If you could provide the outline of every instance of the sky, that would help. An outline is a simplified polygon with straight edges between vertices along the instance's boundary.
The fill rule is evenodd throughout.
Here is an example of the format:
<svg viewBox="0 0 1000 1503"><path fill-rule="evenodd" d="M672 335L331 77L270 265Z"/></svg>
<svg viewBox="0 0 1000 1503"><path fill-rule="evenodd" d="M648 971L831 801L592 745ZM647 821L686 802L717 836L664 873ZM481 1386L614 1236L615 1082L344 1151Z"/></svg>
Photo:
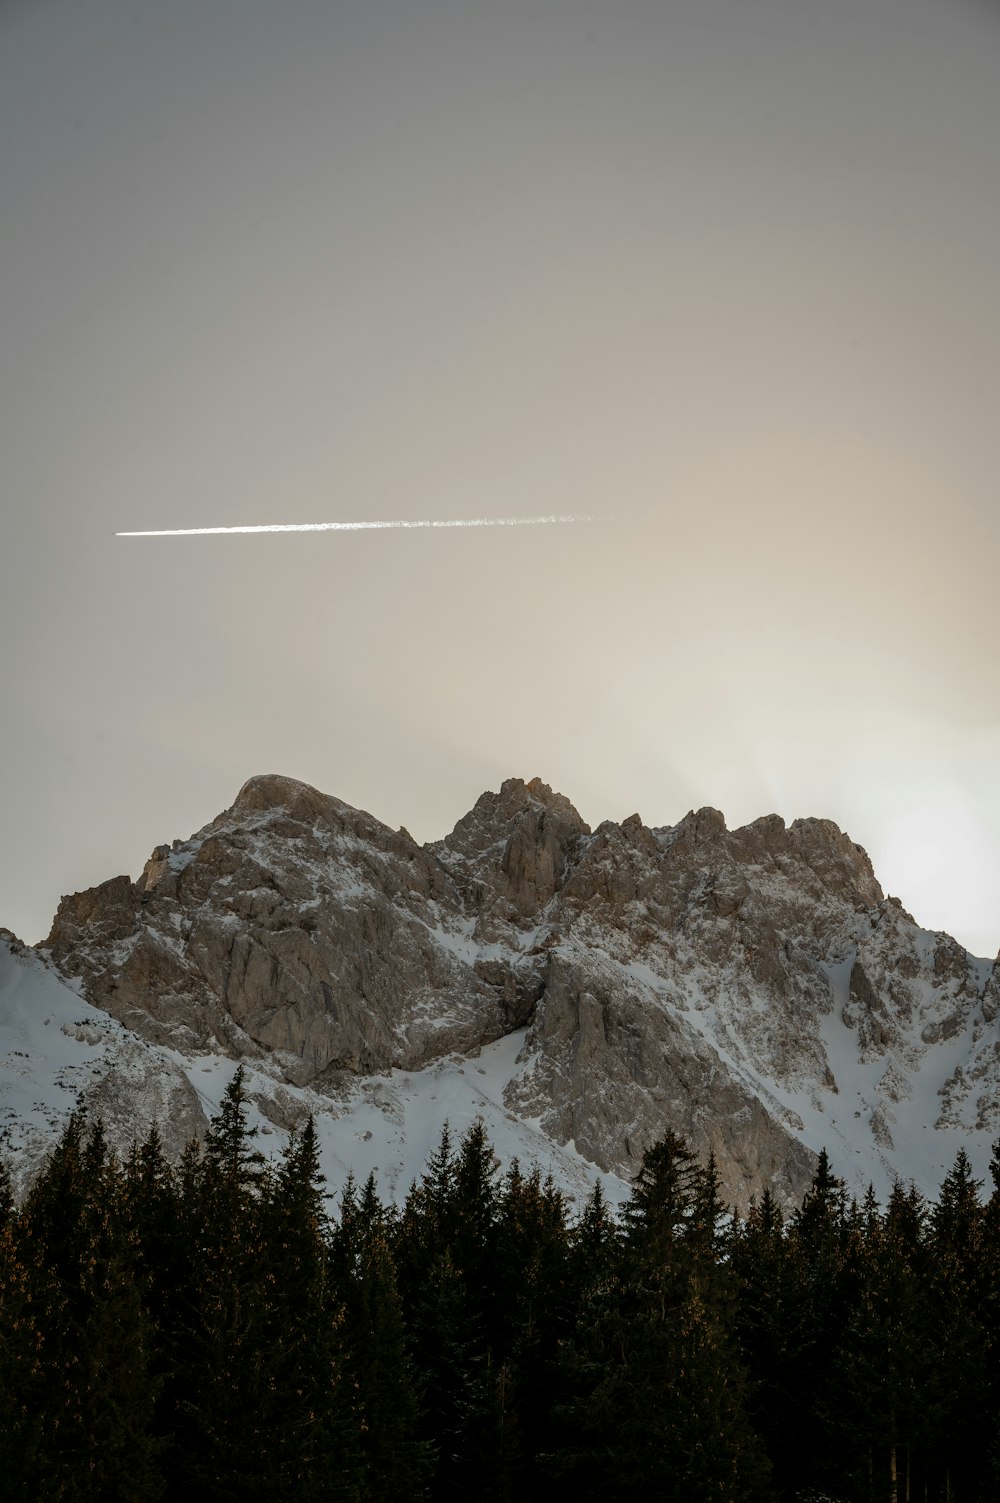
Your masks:
<svg viewBox="0 0 1000 1503"><path fill-rule="evenodd" d="M981 956L1000 947L999 396L1000 368L1000 5L972 0L285 0L6 0L0 7L0 681L3 698L0 921L31 942L44 937L60 896L141 866L156 843L190 834L231 803L246 777L269 770L300 778L426 840L445 834L485 788L536 774L567 795L591 824L636 812L656 827L709 803L734 827L764 814L831 817L870 853L880 880L926 927L946 929ZM590 515L593 521L534 527L118 539L121 530L352 520L549 516Z"/></svg>

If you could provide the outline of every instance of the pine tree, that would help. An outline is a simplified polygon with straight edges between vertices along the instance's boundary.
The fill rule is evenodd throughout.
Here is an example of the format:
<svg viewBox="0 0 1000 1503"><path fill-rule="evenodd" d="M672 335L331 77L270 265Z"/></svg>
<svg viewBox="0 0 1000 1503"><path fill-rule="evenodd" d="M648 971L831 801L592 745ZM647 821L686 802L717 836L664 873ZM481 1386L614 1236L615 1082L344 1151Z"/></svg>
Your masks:
<svg viewBox="0 0 1000 1503"><path fill-rule="evenodd" d="M62 1301L58 1299L55 1281L45 1268L27 1263L13 1216L8 1215L0 1229L0 1476L4 1477L10 1503L32 1503L39 1497L44 1459L43 1440L49 1403L44 1331L57 1323Z"/></svg>
<svg viewBox="0 0 1000 1503"><path fill-rule="evenodd" d="M787 1402L782 1453L778 1465L782 1474L821 1489L840 1467L837 1449L828 1433L823 1409L831 1355L836 1351L851 1314L851 1290L847 1276L847 1203L844 1182L834 1174L825 1148L820 1153L812 1185L791 1220L788 1235L788 1253L790 1258L788 1339L784 1386Z"/></svg>
<svg viewBox="0 0 1000 1503"><path fill-rule="evenodd" d="M220 1501L269 1496L261 1480L268 1443L262 1414L270 1376L263 1263L259 1255L262 1238L262 1193L267 1185L262 1156L251 1146L254 1134L246 1122L245 1071L240 1065L225 1092L218 1115L212 1120L200 1154L193 1148L181 1163L181 1183L190 1259L187 1328L176 1348L176 1381L180 1398L174 1426L175 1441L170 1464L170 1484L177 1492L198 1491Z"/></svg>
<svg viewBox="0 0 1000 1503"><path fill-rule="evenodd" d="M414 1374L408 1348L393 1258L384 1230L375 1224L366 1234L359 1253L358 1265L348 1305L347 1323L350 1357L362 1427L361 1445L366 1498L393 1503L406 1503L424 1497L431 1459L430 1447L420 1434Z"/></svg>
<svg viewBox="0 0 1000 1503"><path fill-rule="evenodd" d="M926 1429L932 1364L923 1333L923 1293L914 1248L907 1243L900 1215L880 1217L873 1197L867 1197L856 1254L858 1295L831 1365L826 1392L825 1411L831 1433L838 1438L842 1481L862 1495L871 1488L877 1497L898 1503L911 1473L914 1452L920 1448Z"/></svg>
<svg viewBox="0 0 1000 1503"><path fill-rule="evenodd" d="M624 1213L625 1232L617 1276L600 1287L567 1355L567 1384L575 1393L552 1470L585 1499L620 1499L653 1496L671 1503L703 1503L720 1498L742 1503L770 1497L767 1459L746 1414L746 1380L733 1331L733 1305L719 1253L717 1178L699 1167L684 1141L671 1133L647 1151Z"/></svg>
<svg viewBox="0 0 1000 1503"><path fill-rule="evenodd" d="M152 1328L136 1280L136 1256L123 1211L124 1192L121 1170L108 1153L100 1124L87 1135L82 1117L74 1116L28 1197L18 1230L40 1356L31 1383L31 1402L38 1416L34 1457L36 1495L68 1500L114 1497L123 1501L159 1498L162 1488L152 1424L156 1386L151 1373Z"/></svg>
<svg viewBox="0 0 1000 1503"><path fill-rule="evenodd" d="M495 1411L491 1369L479 1323L462 1274L447 1247L431 1263L408 1313L421 1426L420 1434L434 1460L430 1493L441 1503L457 1503L478 1492L488 1475L484 1467L484 1452L495 1451Z"/></svg>
<svg viewBox="0 0 1000 1503"><path fill-rule="evenodd" d="M343 1313L331 1287L328 1274L328 1226L315 1125L310 1116L300 1133L291 1137L278 1173L267 1181L261 1208L261 1338L265 1353L266 1380L262 1386L260 1423L266 1446L257 1474L258 1485L276 1497L294 1497L301 1500L356 1499L361 1480L360 1433L344 1357Z"/></svg>
<svg viewBox="0 0 1000 1503"><path fill-rule="evenodd" d="M929 1274L926 1298L927 1334L933 1355L936 1386L927 1417L937 1453L939 1485L955 1498L976 1498L986 1488L991 1464L988 1439L996 1422L988 1388L989 1359L986 1322L988 1299L983 1254L987 1220L979 1199L980 1182L974 1179L966 1152L961 1148L930 1212L928 1240Z"/></svg>
<svg viewBox="0 0 1000 1503"><path fill-rule="evenodd" d="M496 1408L496 1451L492 1466L497 1496L529 1500L549 1493L550 1484L537 1467L537 1454L550 1446L551 1409L559 1400L557 1375L560 1343L572 1333L576 1296L571 1283L565 1200L549 1179L544 1184L537 1168L526 1178L515 1161L506 1175L499 1195L492 1262L494 1287L493 1322L489 1337Z"/></svg>

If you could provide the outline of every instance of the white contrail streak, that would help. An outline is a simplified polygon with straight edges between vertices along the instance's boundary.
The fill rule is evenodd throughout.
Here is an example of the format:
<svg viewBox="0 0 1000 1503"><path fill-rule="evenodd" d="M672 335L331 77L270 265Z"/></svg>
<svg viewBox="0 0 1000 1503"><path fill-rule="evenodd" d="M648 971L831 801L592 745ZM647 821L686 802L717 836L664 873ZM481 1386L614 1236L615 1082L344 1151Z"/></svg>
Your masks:
<svg viewBox="0 0 1000 1503"><path fill-rule="evenodd" d="M406 519L345 521L293 524L274 524L204 527L116 532L116 537L152 537L305 532L475 528L533 526L580 523L596 520L588 515L546 515L530 517L502 517L412 520Z"/></svg>

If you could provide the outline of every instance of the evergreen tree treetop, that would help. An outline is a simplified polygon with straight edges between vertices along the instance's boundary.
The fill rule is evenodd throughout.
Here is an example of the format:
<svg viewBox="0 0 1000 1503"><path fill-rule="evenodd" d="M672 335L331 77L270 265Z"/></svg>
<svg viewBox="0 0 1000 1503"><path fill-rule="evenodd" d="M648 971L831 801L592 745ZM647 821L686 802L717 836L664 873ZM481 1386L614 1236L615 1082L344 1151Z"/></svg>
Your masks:
<svg viewBox="0 0 1000 1503"><path fill-rule="evenodd" d="M812 1184L791 1221L799 1243L817 1250L820 1243L828 1245L839 1236L844 1227L847 1215L846 1187L844 1181L833 1173L828 1154L824 1146L820 1152Z"/></svg>
<svg viewBox="0 0 1000 1503"><path fill-rule="evenodd" d="M204 1140L204 1158L222 1181L232 1188L245 1189L255 1184L260 1178L265 1162L263 1154L250 1145L257 1134L257 1128L248 1126L246 1114L247 1104L245 1067L240 1063L223 1095L218 1114L212 1118Z"/></svg>
<svg viewBox="0 0 1000 1503"><path fill-rule="evenodd" d="M628 1201L621 1212L627 1239L633 1243L648 1242L669 1243L681 1236L689 1224L703 1174L694 1155L680 1136L669 1130L664 1137L646 1149Z"/></svg>
<svg viewBox="0 0 1000 1503"><path fill-rule="evenodd" d="M979 1197L982 1181L975 1179L970 1161L964 1148L959 1148L953 1166L942 1182L937 1202L932 1207L930 1216L933 1232L938 1241L958 1248L972 1233L980 1218L981 1207Z"/></svg>

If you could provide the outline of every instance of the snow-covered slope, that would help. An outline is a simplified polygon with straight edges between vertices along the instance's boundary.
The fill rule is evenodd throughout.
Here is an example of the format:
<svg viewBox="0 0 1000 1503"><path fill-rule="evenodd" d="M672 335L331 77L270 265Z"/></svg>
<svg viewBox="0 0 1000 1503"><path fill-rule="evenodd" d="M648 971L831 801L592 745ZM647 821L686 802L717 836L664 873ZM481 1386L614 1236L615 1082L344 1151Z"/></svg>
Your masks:
<svg viewBox="0 0 1000 1503"><path fill-rule="evenodd" d="M14 1173L15 1189L22 1193L78 1106L104 1121L111 1144L122 1155L156 1123L174 1155L192 1135L201 1135L236 1072L237 1061L225 1055L198 1053L189 1055L139 1039L120 1023L84 1000L37 957L12 940L0 938L0 1148ZM266 1156L277 1159L288 1140L289 1129L314 1114L327 1192L335 1201L349 1172L361 1183L375 1172L383 1198L401 1202L439 1142L445 1121L456 1140L481 1117L502 1164L517 1158L526 1172L536 1167L579 1201L587 1196L598 1179L614 1204L625 1196L628 1188L617 1176L601 1174L570 1147L560 1148L504 1107L503 1091L519 1070L517 1059L525 1035L522 1029L485 1048L476 1058L447 1055L419 1072L395 1071L362 1079L337 1102L320 1092L286 1083L269 1060L245 1065L249 1121Z"/></svg>
<svg viewBox="0 0 1000 1503"><path fill-rule="evenodd" d="M42 954L92 1002L167 1056L206 1100L238 1058L251 1067L261 1110L275 1130L318 1108L331 1176L377 1167L400 1194L449 1114L456 1129L481 1110L500 1150L528 1158L529 1142L568 1186L580 1183L580 1163L627 1182L647 1145L669 1127L684 1133L700 1153L715 1151L727 1196L740 1205L766 1184L787 1202L802 1193L821 1145L860 1192L871 1178L883 1194L897 1173L932 1191L961 1144L982 1172L1000 1125L1000 967L967 955L948 935L923 931L879 886L865 853L829 821L764 819L732 832L714 809L692 812L672 828L648 829L637 816L590 831L567 800L538 781L511 780L483 797L447 838L428 846L298 782L271 775L249 780L231 808L190 839L157 848L137 883L123 876L63 900Z"/></svg>
<svg viewBox="0 0 1000 1503"><path fill-rule="evenodd" d="M161 1129L167 1149L178 1154L191 1136L204 1130L205 1119L199 1097L179 1065L81 997L12 936L0 937L0 1145L19 1191L30 1181L63 1129L72 1111L82 1104L105 1121L112 1142L124 1153L136 1137L144 1138L155 1122Z"/></svg>

